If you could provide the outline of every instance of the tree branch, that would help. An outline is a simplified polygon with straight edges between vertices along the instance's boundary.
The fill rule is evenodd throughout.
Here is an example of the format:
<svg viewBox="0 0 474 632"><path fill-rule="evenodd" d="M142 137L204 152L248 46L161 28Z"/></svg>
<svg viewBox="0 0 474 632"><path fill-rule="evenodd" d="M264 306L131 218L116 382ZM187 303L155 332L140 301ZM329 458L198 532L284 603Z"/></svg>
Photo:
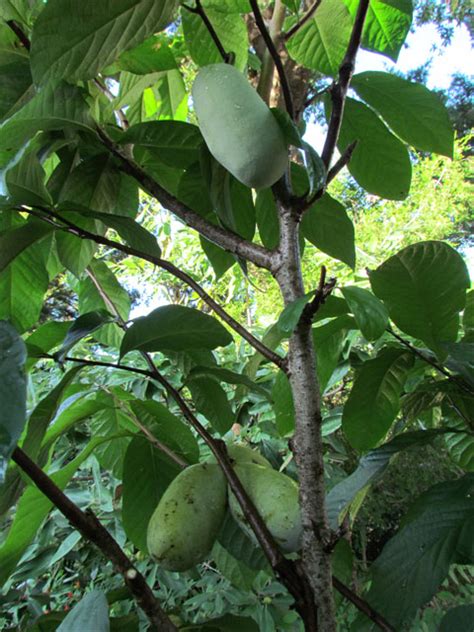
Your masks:
<svg viewBox="0 0 474 632"><path fill-rule="evenodd" d="M306 24L307 21L312 17L316 10L321 4L322 0L315 0L313 3L299 21L294 24L283 36L285 41L289 39Z"/></svg>
<svg viewBox="0 0 474 632"><path fill-rule="evenodd" d="M357 52L361 41L363 28L369 5L369 0L360 0L356 16L349 43L342 63L339 70L338 80L331 88L332 111L329 123L328 132L322 154L322 159L327 168L329 169L337 142L342 122L345 101L349 85L354 71Z"/></svg>
<svg viewBox="0 0 474 632"><path fill-rule="evenodd" d="M26 35L21 27L13 20L7 20L6 23L10 29L14 32L18 39L27 51L29 51L31 47L31 44L29 39Z"/></svg>
<svg viewBox="0 0 474 632"><path fill-rule="evenodd" d="M20 211L29 213L44 221L48 221L60 230L64 230L80 238L89 240L116 249L125 253L145 260L165 270L191 287L210 308L217 314L237 333L266 358L286 372L286 359L277 354L267 347L257 338L237 321L221 306L188 274L178 268L172 263L158 257L153 256L128 246L81 228L60 215L44 207L36 207L43 213L65 224L65 226L60 225L41 214L37 213L26 207L20 207Z"/></svg>
<svg viewBox="0 0 474 632"><path fill-rule="evenodd" d="M311 324L314 316L324 302L334 289L336 282L336 278L331 278L326 284L326 267L322 265L321 270L318 288L313 298L305 307L301 315L300 320L301 321Z"/></svg>
<svg viewBox="0 0 474 632"><path fill-rule="evenodd" d="M228 251L244 258L262 268L270 269L272 264L272 253L262 246L253 243L219 226L212 224L168 192L152 178L136 163L132 160L107 136L103 130L97 127L96 131L103 145L118 159L124 172L130 175L164 207L181 219L185 224L194 229L211 241Z"/></svg>
<svg viewBox="0 0 474 632"><path fill-rule="evenodd" d="M202 5L201 0L196 0L196 7L191 7L185 4L182 5L185 9L192 13L196 14L200 16L208 31L220 54L222 58L225 63L232 63L233 52L227 53L219 38Z"/></svg>
<svg viewBox="0 0 474 632"><path fill-rule="evenodd" d="M91 511L84 512L75 505L61 490L48 475L31 460L20 448L16 448L12 455L13 461L29 476L36 486L40 490L83 536L92 542L99 548L103 555L111 561L117 571L121 573L127 586L138 604L144 611L153 628L165 632L177 632L176 627L161 608L145 578L132 563L114 539Z"/></svg>
<svg viewBox="0 0 474 632"><path fill-rule="evenodd" d="M346 598L357 607L358 610L365 614L368 618L379 626L379 628L385 632L396 632L396 630L376 611L363 599L361 598L342 582L333 575L333 586Z"/></svg>
<svg viewBox="0 0 474 632"><path fill-rule="evenodd" d="M286 109L290 117L294 119L294 110L291 92L282 61L275 45L275 40L280 36L280 29L275 29L275 33L271 35L267 29L262 15L259 8L257 0L250 0L250 4L254 15L256 23L266 45L268 51L277 69L284 98ZM275 15L279 10L284 18L285 6L279 2L281 0L276 0L274 10Z"/></svg>

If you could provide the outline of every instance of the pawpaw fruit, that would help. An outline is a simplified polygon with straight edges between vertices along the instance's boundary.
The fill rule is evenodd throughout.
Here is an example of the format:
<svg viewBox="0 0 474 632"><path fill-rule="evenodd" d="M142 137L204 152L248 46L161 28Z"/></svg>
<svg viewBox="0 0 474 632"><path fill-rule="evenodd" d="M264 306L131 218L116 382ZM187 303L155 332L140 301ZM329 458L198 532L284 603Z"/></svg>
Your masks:
<svg viewBox="0 0 474 632"><path fill-rule="evenodd" d="M250 188L263 188L272 186L284 173L288 163L288 152L283 132L271 111L241 72L231 65L221 63L205 66L199 71L193 85L192 92L194 107L202 134L211 154L221 164L238 180Z"/></svg>
<svg viewBox="0 0 474 632"><path fill-rule="evenodd" d="M174 479L163 495L149 522L147 532L147 547L152 558L167 570L176 571L188 570L206 558L214 543L225 514L227 502L227 491L225 479L219 467L215 464L203 463L188 467Z"/></svg>
<svg viewBox="0 0 474 632"><path fill-rule="evenodd" d="M231 444L227 446L227 451L229 456L236 464L251 463L270 468L272 467L269 461L257 451L243 444ZM213 455L207 462L216 463L216 459Z"/></svg>
<svg viewBox="0 0 474 632"><path fill-rule="evenodd" d="M302 527L298 498L298 485L293 479L275 470L259 465L247 463L235 466L235 470L243 486L272 535L283 551L287 553L297 551L301 547ZM234 518L242 529L252 540L256 541L255 535L247 523L240 506L232 492L229 496L229 505Z"/></svg>

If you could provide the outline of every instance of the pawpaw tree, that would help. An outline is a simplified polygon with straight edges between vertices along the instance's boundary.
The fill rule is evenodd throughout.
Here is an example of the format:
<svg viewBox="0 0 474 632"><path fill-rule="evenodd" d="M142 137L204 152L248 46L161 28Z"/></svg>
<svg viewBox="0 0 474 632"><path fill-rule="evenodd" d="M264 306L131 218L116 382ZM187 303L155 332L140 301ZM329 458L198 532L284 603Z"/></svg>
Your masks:
<svg viewBox="0 0 474 632"><path fill-rule="evenodd" d="M454 564L472 564L474 381L473 359L474 297L464 259L447 241L410 239L410 244L365 271L357 267L354 225L334 186L346 169L360 190L384 200L403 200L409 196L413 164L426 153L452 157L454 137L445 106L429 89L388 72L354 70L359 48L396 60L412 24L411 0L322 0L316 1L199 0L33 1L0 2L0 170L0 515L6 524L0 546L0 582L7 591L23 576L32 544L54 508L110 564L127 589L118 596L90 590L70 613L36 614L30 629L138 629L139 622L157 630L271 630L268 620L239 616L238 607L221 617L190 615L166 600L162 584L203 562L240 586L278 581L286 597L287 628L335 632L340 610L352 608L345 630L402 630L436 594ZM351 579L359 564L349 537L365 498L399 453L413 454L431 444L453 459L452 477L424 490L355 587ZM236 269L250 288L257 273L276 282L284 307L266 331L244 324L214 295L213 282ZM188 303L165 302L142 317L130 318L131 298L122 280L137 260L149 263L153 284L167 275L187 289ZM71 490L71 482L89 458L116 486L114 524L107 524ZM197 235L213 273L203 275L182 257L178 266L172 256L173 234L184 231ZM305 113L318 101L328 122L326 139L319 155L305 137ZM70 289L74 318L44 317L51 286L59 280ZM459 629L472 615L472 605L446 613L443 629ZM317 251L327 257L316 279L302 275L304 258ZM331 261L355 271L352 281L341 285L331 273ZM108 612L118 600L135 599L124 621ZM254 452L230 438L253 427ZM171 233L160 232L155 220L167 212L173 217Z"/></svg>

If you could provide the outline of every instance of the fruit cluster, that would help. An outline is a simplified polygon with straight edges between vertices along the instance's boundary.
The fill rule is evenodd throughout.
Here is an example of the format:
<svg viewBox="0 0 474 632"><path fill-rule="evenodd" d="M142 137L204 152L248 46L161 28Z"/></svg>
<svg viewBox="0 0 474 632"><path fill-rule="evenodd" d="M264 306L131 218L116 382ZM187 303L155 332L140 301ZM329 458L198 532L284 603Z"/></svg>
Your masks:
<svg viewBox="0 0 474 632"><path fill-rule="evenodd" d="M207 558L216 539L228 505L234 518L245 533L255 541L255 537L244 517L241 507L232 493L228 490L225 478L216 462L210 461L188 467L175 478L162 497L148 524L147 544L150 555L168 571L186 571ZM235 471L270 532L284 552L294 552L300 548L302 530L298 499L298 486L291 478L272 469L271 465L262 455L243 445L230 445L228 449Z"/></svg>

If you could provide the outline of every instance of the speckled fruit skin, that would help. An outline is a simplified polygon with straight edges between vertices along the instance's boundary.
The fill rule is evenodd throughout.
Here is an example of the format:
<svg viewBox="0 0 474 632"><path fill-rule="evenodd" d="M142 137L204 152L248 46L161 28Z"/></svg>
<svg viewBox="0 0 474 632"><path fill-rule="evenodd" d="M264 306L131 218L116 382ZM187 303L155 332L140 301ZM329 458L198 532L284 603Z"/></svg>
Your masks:
<svg viewBox="0 0 474 632"><path fill-rule="evenodd" d="M227 492L225 478L217 465L206 463L189 466L174 479L162 497L149 522L147 533L147 548L154 560L167 570L184 572L204 560L211 550L224 517L227 503Z"/></svg>
<svg viewBox="0 0 474 632"><path fill-rule="evenodd" d="M272 469L258 465L247 463L235 466L235 470L245 489L263 519L269 530L282 550L287 553L299 550L301 545L302 529L301 518L298 501L298 487L295 481L287 476ZM229 494L229 504L233 517L244 531L252 540L256 541L253 532L245 521L241 508L234 495Z"/></svg>
<svg viewBox="0 0 474 632"><path fill-rule="evenodd" d="M231 444L227 446L227 451L229 456L236 464L251 463L270 468L272 467L269 461L258 452L248 446L239 444ZM208 462L212 463L216 463L216 460L214 456L210 457Z"/></svg>
<svg viewBox="0 0 474 632"><path fill-rule="evenodd" d="M193 103L201 131L212 156L241 182L251 188L263 188L272 186L284 173L288 163L288 153L284 136L274 116L268 107L241 72L231 65L222 63L205 66L199 72L192 88Z"/></svg>

